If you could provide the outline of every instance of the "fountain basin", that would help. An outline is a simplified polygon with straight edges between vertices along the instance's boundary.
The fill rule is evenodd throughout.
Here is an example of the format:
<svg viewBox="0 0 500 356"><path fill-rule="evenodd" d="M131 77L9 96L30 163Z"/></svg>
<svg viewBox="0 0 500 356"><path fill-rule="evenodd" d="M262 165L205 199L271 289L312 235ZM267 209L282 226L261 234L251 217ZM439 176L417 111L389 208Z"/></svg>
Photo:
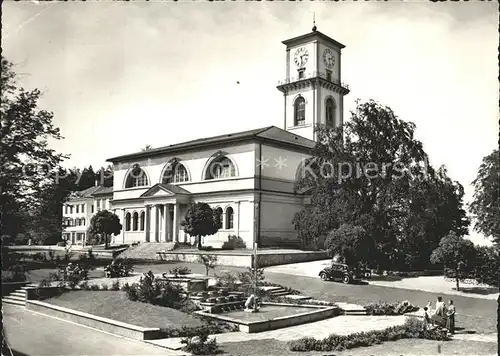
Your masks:
<svg viewBox="0 0 500 356"><path fill-rule="evenodd" d="M340 314L339 307L311 305L296 304L274 303L262 303L260 309L257 313L250 313L240 310L227 311L222 314L211 313L204 311L198 311L197 314L208 317L221 320L238 325L240 331L249 333L253 333L282 328L321 320L333 317Z"/></svg>

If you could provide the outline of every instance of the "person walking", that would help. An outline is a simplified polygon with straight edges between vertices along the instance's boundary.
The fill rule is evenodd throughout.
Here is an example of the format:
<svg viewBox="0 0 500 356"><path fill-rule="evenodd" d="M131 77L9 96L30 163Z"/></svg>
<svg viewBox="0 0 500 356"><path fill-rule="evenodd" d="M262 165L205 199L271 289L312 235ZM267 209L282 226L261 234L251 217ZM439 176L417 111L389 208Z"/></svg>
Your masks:
<svg viewBox="0 0 500 356"><path fill-rule="evenodd" d="M455 307L453 301L454 300L449 300L449 302L446 314L447 318L447 322L446 327L449 333L452 335L455 333Z"/></svg>

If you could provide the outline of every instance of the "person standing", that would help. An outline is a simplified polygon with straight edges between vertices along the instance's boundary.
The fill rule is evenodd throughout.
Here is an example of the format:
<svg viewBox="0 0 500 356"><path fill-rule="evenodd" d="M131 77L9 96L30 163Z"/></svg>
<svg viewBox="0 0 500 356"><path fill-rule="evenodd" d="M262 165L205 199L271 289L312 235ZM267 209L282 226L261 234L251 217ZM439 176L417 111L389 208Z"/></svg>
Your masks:
<svg viewBox="0 0 500 356"><path fill-rule="evenodd" d="M444 326L446 321L445 310L445 305L443 301L441 296L440 295L437 299L435 306L435 310L434 312L433 319L438 326L442 327Z"/></svg>
<svg viewBox="0 0 500 356"><path fill-rule="evenodd" d="M447 322L446 327L451 335L453 335L455 331L455 307L453 303L453 300L449 300L449 302L446 314L447 318Z"/></svg>

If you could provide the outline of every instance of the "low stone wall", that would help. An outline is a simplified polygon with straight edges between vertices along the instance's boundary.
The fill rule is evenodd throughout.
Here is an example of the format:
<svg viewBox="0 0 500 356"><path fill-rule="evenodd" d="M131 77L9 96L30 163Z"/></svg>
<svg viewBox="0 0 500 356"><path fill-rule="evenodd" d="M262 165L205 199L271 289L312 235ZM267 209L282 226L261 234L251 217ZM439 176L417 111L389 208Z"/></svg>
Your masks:
<svg viewBox="0 0 500 356"><path fill-rule="evenodd" d="M70 290L64 287L50 286L52 287L34 287L26 289L26 300L34 300L38 301L54 297L62 294Z"/></svg>
<svg viewBox="0 0 500 356"><path fill-rule="evenodd" d="M298 314L274 318L269 320L248 322L226 316L223 314L212 314L204 312L195 312L197 314L217 319L236 324L238 325L240 331L248 333L255 333L269 330L273 330L322 320L339 315L339 307L333 307L296 304L274 303L262 303L262 308L266 305L293 306L298 306L304 308L310 308L311 311Z"/></svg>
<svg viewBox="0 0 500 356"><path fill-rule="evenodd" d="M25 286L30 283L28 282L8 282L6 283L2 282L2 297L7 295L20 288Z"/></svg>
<svg viewBox="0 0 500 356"><path fill-rule="evenodd" d="M171 251L162 254L162 259L169 261L174 261L194 263L198 263L198 255L210 255L215 254L218 258L218 264L220 265L240 267L253 267L253 255L246 253L239 253L237 252L220 254L212 251L184 252ZM290 252L281 252L277 251L276 253L257 254L257 267L262 268L272 266L303 262L307 262L327 259L328 257L327 253L323 251L305 251L289 253Z"/></svg>
<svg viewBox="0 0 500 356"><path fill-rule="evenodd" d="M26 304L27 309L50 316L70 321L97 329L103 331L115 334L140 341L158 338L161 336L159 328L145 328L105 318L66 308L39 301L29 300Z"/></svg>

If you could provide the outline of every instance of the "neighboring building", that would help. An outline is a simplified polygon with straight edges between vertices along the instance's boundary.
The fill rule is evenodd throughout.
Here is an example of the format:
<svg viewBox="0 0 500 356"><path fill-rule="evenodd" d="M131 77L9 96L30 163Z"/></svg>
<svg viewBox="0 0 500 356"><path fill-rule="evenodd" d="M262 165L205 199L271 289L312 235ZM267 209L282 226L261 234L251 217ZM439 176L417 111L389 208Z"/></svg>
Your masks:
<svg viewBox="0 0 500 356"><path fill-rule="evenodd" d="M191 141L108 159L114 166L114 183L111 209L118 215L123 225L122 233L112 239L116 243L175 241L192 243L194 239L185 234L180 224L189 205L196 202L206 202L223 213L223 226L217 234L203 238L205 243L215 246L227 240L228 235L239 235L250 249L255 240L260 247L290 245L297 242L297 235L292 222L295 213L301 210L304 204L304 196L294 194L293 188L300 165L309 155L315 139L314 126L318 124L333 127L343 124L343 97L350 91L341 82L341 50L345 46L318 31L314 27L312 32L283 42L286 46L286 79L280 82L277 88L284 94L284 125L283 130L274 126ZM72 200L83 205L86 198ZM96 193L90 193L89 205Z"/></svg>
<svg viewBox="0 0 500 356"><path fill-rule="evenodd" d="M72 244L83 244L87 239L87 231L91 218L97 211L101 210L110 209L110 201L112 198L112 187L106 187L100 186L96 185L85 190L77 192L73 192L70 196L68 200L63 206L63 239Z"/></svg>

